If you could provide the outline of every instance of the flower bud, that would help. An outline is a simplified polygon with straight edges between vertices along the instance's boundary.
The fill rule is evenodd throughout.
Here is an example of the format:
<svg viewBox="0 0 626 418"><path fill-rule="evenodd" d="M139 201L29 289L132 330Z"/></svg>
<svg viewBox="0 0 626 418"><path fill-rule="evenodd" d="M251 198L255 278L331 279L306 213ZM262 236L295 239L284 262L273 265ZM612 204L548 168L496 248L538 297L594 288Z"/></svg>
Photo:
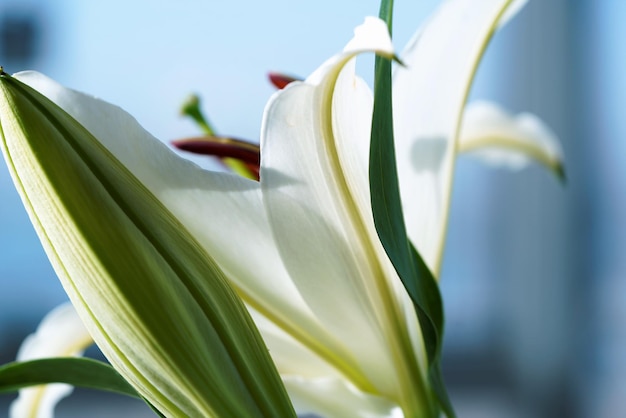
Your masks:
<svg viewBox="0 0 626 418"><path fill-rule="evenodd" d="M221 269L166 207L95 137L61 108L29 86L2 72L0 76L0 121L1 147L16 187L59 278L91 335L114 367L151 403L165 416L293 416L293 410L265 346L246 309L227 281ZM120 123L113 119L102 123ZM76 94L77 107L81 98Z"/></svg>

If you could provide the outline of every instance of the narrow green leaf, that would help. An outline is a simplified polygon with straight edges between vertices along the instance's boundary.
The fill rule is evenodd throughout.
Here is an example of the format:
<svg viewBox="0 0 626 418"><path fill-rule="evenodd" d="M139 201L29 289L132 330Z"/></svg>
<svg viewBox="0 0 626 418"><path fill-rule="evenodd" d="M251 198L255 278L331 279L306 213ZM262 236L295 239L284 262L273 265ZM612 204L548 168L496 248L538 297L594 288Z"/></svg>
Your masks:
<svg viewBox="0 0 626 418"><path fill-rule="evenodd" d="M117 371L107 364L99 361L83 358L63 357L65 358L52 358L40 359L22 362L13 362L0 367L0 393L14 392L26 387L54 383L66 383L73 386L94 389L116 393L141 399L141 397L135 390Z"/></svg>
<svg viewBox="0 0 626 418"><path fill-rule="evenodd" d="M409 292L416 309L424 338L425 344L428 340L433 352L432 357L429 356L429 366L428 375L431 386L444 413L451 418L456 416L445 387L441 370L441 353L443 342L444 323L443 304L438 285L433 275L413 245L407 239L411 252L411 257L416 268L416 278L417 290L414 295Z"/></svg>
<svg viewBox="0 0 626 418"><path fill-rule="evenodd" d="M442 302L438 286L431 272L408 240L402 210L398 182L393 133L391 61L382 57L375 57L374 105L370 151L370 166L369 171L372 209L377 232L386 251L415 306L424 339L429 365L429 380L440 407L449 418L455 416L444 386L440 368L440 356L444 323ZM382 0L379 17L387 22L391 34L392 28L392 18L393 0ZM436 411L433 416L439 416Z"/></svg>

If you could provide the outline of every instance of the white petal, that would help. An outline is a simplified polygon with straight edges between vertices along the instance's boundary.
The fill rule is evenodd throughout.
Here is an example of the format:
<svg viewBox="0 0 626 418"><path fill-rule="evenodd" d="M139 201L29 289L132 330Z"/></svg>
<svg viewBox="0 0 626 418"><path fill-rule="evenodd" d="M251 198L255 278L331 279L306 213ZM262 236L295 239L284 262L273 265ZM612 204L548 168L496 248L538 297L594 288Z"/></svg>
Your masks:
<svg viewBox="0 0 626 418"><path fill-rule="evenodd" d="M59 306L46 315L35 332L26 338L18 351L17 360L22 361L51 357L80 356L87 347L94 342L73 307L69 302ZM19 390L19 397L11 404L9 415L13 418L31 417L42 418L52 418L54 408L59 401L70 394L73 390L72 386L65 384L52 384Z"/></svg>
<svg viewBox="0 0 626 418"><path fill-rule="evenodd" d="M320 125L323 109L331 104L319 103L320 95L313 84L293 83L271 102L266 111L261 150L261 180L266 205L276 242L285 264L301 294L324 326L353 351L358 353L364 369L371 373L376 370L390 370L382 334L372 326L378 322L368 296L368 280L371 276L361 240L350 227L355 213L346 213L340 206L345 200L339 187L334 183L336 175L327 160L324 139L324 127ZM368 376L368 380L375 381L374 376Z"/></svg>
<svg viewBox="0 0 626 418"><path fill-rule="evenodd" d="M459 143L459 152L468 152L481 158L489 163L516 169L524 167L533 159L558 174L562 173L562 151L559 143L554 133L538 118L534 115L526 113L512 116L496 105L486 102L473 102L468 105L464 113L462 128Z"/></svg>
<svg viewBox="0 0 626 418"><path fill-rule="evenodd" d="M353 147L360 141L368 143L372 106L371 95L363 82L355 77L353 63L348 64L355 54L365 51L364 42L358 40L349 42L347 50L328 61L303 83L293 83L275 95L266 108L261 139L261 182L265 203L274 235L285 265L305 300L322 323L351 352L350 367L364 375L365 380L351 376L355 385L372 385L376 393L403 398L405 402L417 403L414 392L409 396L417 382L402 379L420 379L421 374L406 359L407 352L413 357L411 349L402 351L402 346L410 345L401 311L388 276L388 260L381 248L371 219L366 166L362 164L362 147ZM357 38L364 35L374 21L370 19L354 33ZM377 36L389 37L377 22L373 29ZM373 47L387 43L374 41ZM360 45L352 50L350 45Z"/></svg>
<svg viewBox="0 0 626 418"><path fill-rule="evenodd" d="M400 57L407 67L398 67L394 75L394 125L401 193L409 237L435 275L439 276L449 204L456 149L456 140L464 105L476 68L488 41L511 2L506 0L451 0L443 4L433 17L416 36Z"/></svg>
<svg viewBox="0 0 626 418"><path fill-rule="evenodd" d="M366 17L363 24L355 28L354 32L354 36L345 46L342 54L338 54L332 57L323 64L306 79L307 83L314 85L320 85L329 73L339 70L346 60L361 53L370 52L374 52L379 55L391 58L394 56L394 50L386 23L380 19L375 17Z"/></svg>
<svg viewBox="0 0 626 418"><path fill-rule="evenodd" d="M281 376L288 375L296 375L304 378L333 377L342 377L342 372L324 359L324 357L307 346L254 310L251 310L252 315L255 323L261 332L268 349ZM341 353L329 352L325 354L329 357L336 356ZM323 347L325 351L333 347ZM336 363L340 363L339 359Z"/></svg>
<svg viewBox="0 0 626 418"><path fill-rule="evenodd" d="M317 416L336 417L346 416L355 417L403 417L402 413L399 407L386 399L362 392L355 388L340 372L302 345L257 313L253 312L255 322L264 335L265 341L276 364L296 411L300 415L313 414Z"/></svg>
<svg viewBox="0 0 626 418"><path fill-rule="evenodd" d="M344 381L335 378L313 379L303 379L299 377L285 377L284 382L297 413L302 414L314 414L321 417L390 418L402 418L404 415L399 407L385 399L361 392Z"/></svg>

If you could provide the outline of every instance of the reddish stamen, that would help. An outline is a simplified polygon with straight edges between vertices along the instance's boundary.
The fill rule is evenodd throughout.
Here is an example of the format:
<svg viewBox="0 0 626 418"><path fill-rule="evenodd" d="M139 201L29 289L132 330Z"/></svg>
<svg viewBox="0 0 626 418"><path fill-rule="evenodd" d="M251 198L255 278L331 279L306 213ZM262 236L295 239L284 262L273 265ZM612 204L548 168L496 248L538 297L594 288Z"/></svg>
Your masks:
<svg viewBox="0 0 626 418"><path fill-rule="evenodd" d="M203 136L199 137L190 137L172 141L172 145L181 150L203 155L213 156L220 159L227 158L232 158L242 161L250 171L258 179L259 175L260 157L260 149L258 145L245 141L229 137L211 136Z"/></svg>
<svg viewBox="0 0 626 418"><path fill-rule="evenodd" d="M297 77L290 76L285 74L274 72L269 72L268 77L270 81L276 88L281 89L285 88L289 83L296 81L302 81L302 79Z"/></svg>

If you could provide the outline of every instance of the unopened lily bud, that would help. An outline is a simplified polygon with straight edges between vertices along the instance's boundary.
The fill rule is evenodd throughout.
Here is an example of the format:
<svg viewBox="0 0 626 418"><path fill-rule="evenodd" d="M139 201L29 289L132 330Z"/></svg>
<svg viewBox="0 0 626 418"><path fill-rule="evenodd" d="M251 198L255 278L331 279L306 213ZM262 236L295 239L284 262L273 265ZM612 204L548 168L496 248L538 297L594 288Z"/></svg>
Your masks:
<svg viewBox="0 0 626 418"><path fill-rule="evenodd" d="M155 149L161 144L135 127L131 118L119 109L62 87L37 73L23 73L14 77L0 73L0 145L16 187L61 282L93 338L114 367L137 391L166 416L259 417L294 416L292 407L265 346L242 301L233 290L220 267L165 205L96 137L61 108L20 79L41 89L56 100L64 100L68 108L78 109L102 123L125 127L126 141L134 141L134 147L150 142ZM165 155L158 163L165 169L172 159ZM126 165L141 164L139 160L127 161Z"/></svg>

